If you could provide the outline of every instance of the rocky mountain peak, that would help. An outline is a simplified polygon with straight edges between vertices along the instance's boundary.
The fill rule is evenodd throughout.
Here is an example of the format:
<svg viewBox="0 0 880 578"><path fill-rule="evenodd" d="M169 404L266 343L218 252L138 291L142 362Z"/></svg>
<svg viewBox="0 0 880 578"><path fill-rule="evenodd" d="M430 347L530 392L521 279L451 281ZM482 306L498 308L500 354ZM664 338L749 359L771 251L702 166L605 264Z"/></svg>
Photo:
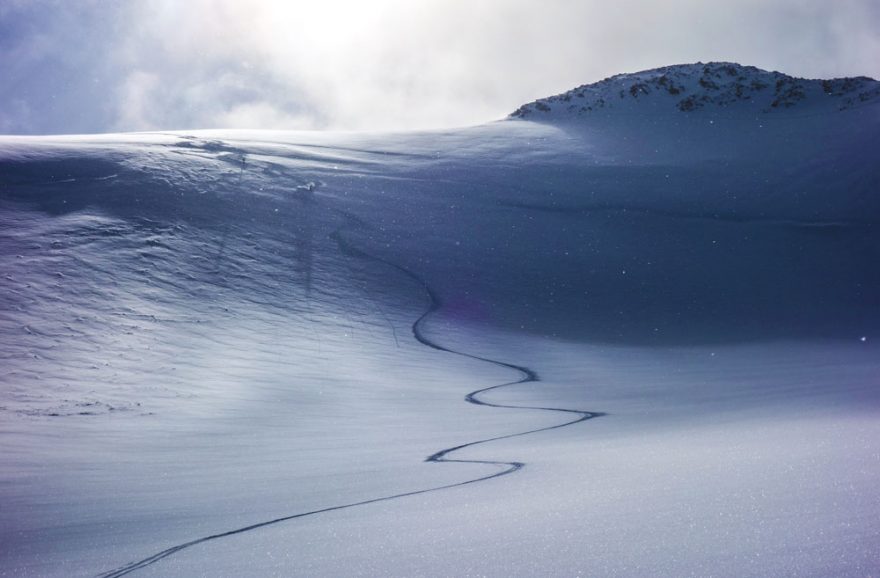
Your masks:
<svg viewBox="0 0 880 578"><path fill-rule="evenodd" d="M729 62L711 62L668 66L635 73L619 74L592 84L583 85L564 93L535 101L518 108L510 117L537 120L553 117L586 116L598 113L613 114L613 111L636 113L653 113L662 111L690 113L713 109L739 110L751 112L770 113L815 107L834 110L844 110L880 99L880 83L868 77L857 77L820 80L797 78L778 72L773 72Z"/></svg>

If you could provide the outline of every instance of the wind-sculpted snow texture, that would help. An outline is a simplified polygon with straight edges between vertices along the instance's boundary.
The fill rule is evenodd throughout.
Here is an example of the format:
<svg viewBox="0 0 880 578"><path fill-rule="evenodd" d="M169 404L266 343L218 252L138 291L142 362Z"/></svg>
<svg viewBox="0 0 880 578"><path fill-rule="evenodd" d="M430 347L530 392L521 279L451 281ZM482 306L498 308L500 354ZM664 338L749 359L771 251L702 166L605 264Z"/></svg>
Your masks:
<svg viewBox="0 0 880 578"><path fill-rule="evenodd" d="M880 223L877 83L867 78L808 81L725 63L672 67L620 76L522 107L511 119L467 129L405 134L368 134L210 131L68 137L0 138L0 499L0 576L458 576L577 575L866 576L880 571L875 483L880 473L876 341L880 324Z"/></svg>

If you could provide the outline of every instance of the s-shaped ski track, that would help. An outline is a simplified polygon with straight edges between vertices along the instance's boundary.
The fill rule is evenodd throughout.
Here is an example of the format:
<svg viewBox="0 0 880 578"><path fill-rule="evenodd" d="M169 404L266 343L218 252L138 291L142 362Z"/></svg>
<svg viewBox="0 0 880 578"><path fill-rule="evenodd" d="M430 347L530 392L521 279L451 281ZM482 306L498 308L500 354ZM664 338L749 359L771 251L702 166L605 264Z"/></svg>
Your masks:
<svg viewBox="0 0 880 578"><path fill-rule="evenodd" d="M469 393L464 398L466 402L482 406L511 409L527 409L556 412L571 415L572 419L556 425L478 440L443 449L427 457L425 462L482 464L501 467L495 473L461 482L380 497L280 517L224 532L206 536L173 546L140 560L100 574L95 578L117 578L130 574L194 546L300 518L464 486L486 481L514 473L526 465L522 462L463 459L452 459L448 456L454 452L486 443L562 428L605 415L600 412L538 406L521 406L492 403L479 398L483 393L515 385L541 381L536 372L528 367L496 360L448 348L429 338L424 331L424 325L427 319L441 308L441 301L433 289L420 277L409 269L358 249L343 237L339 228L330 235L342 252L350 256L373 261L395 269L421 286L428 300L427 308L411 327L413 336L419 343L436 350L484 362L515 371L521 375L519 379L479 389ZM350 221L360 225L359 220L348 214L343 215Z"/></svg>

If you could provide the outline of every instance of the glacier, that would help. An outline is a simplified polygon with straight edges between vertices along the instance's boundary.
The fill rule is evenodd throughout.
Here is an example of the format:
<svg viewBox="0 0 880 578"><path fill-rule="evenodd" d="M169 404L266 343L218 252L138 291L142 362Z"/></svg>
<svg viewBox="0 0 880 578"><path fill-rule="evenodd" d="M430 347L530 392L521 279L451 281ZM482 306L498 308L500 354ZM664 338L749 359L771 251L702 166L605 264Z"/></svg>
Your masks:
<svg viewBox="0 0 880 578"><path fill-rule="evenodd" d="M880 336L880 147L880 84L870 79L807 80L729 63L698 63L617 76L521 107L508 118L476 127L408 133L365 133L215 130L0 138L0 576L866 576L880 572L876 479L880 478L880 363L875 344Z"/></svg>

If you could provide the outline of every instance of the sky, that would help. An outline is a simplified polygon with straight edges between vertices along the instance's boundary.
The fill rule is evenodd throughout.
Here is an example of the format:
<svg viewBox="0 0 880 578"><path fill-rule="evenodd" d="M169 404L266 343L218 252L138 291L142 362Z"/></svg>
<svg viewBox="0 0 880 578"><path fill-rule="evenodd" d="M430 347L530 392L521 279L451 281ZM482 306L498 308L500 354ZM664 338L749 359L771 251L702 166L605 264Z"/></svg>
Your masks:
<svg viewBox="0 0 880 578"><path fill-rule="evenodd" d="M502 118L524 103L613 75L672 64L703 61L732 61L804 77L819 78L864 75L880 79L880 1L869 0L349 0L0 0L0 134L48 134L218 128L368 130L406 130L473 125Z"/></svg>

